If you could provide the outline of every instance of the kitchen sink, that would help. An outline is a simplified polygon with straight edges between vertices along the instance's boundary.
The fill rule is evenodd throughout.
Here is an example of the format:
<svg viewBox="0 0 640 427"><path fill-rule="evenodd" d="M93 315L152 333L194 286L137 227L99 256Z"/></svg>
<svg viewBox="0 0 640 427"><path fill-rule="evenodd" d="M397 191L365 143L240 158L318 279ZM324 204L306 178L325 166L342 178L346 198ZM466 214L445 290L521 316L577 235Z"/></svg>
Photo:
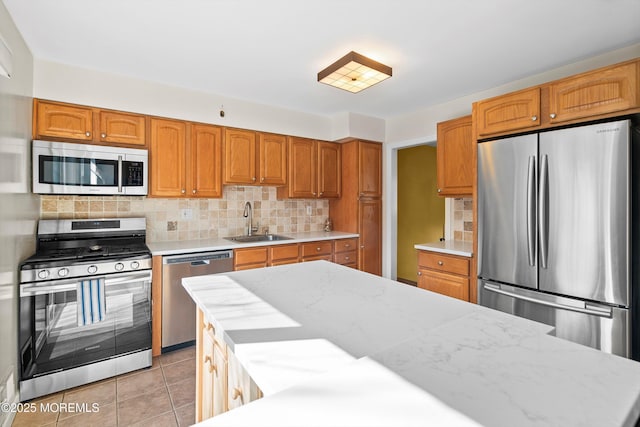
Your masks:
<svg viewBox="0 0 640 427"><path fill-rule="evenodd" d="M224 239L242 243L255 242L277 241L286 240L290 240L294 238L285 236L273 234L259 234L257 235L252 235L250 236L246 235L225 237Z"/></svg>

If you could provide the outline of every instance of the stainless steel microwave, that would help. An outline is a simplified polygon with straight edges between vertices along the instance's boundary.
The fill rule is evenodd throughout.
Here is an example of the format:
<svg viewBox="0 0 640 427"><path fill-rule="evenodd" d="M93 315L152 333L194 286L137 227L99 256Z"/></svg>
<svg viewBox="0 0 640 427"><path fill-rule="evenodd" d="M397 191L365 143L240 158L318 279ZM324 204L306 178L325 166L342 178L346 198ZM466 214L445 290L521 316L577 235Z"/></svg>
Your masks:
<svg viewBox="0 0 640 427"><path fill-rule="evenodd" d="M146 195L148 187L148 151L144 149L137 149L58 142L34 140L32 149L33 192L41 194L75 194L98 195Z"/></svg>

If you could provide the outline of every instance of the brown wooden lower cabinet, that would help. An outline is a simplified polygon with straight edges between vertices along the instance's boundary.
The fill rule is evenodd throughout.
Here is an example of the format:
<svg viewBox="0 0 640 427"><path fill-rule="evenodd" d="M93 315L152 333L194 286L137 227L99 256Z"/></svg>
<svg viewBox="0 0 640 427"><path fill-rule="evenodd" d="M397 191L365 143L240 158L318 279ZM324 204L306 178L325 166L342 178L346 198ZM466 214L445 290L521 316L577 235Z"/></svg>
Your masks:
<svg viewBox="0 0 640 427"><path fill-rule="evenodd" d="M470 280L470 259L465 257L434 252L426 251L418 251L418 287L424 289L469 302Z"/></svg>
<svg viewBox="0 0 640 427"><path fill-rule="evenodd" d="M262 397L262 393L232 352L228 348L221 336L217 334L212 324L208 322L202 311L197 309L197 327L196 350L197 354L196 367L196 422L202 421L248 403Z"/></svg>

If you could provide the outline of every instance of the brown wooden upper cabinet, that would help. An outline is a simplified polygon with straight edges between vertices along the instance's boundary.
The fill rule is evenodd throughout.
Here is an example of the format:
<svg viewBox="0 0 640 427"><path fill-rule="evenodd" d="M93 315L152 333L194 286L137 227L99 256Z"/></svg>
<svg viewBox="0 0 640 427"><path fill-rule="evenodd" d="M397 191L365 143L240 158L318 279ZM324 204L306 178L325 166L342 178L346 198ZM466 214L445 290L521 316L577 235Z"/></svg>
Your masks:
<svg viewBox="0 0 640 427"><path fill-rule="evenodd" d="M617 66L608 67L565 79L549 84L549 118L551 123L557 123L580 118L626 110L640 105L638 79L638 61Z"/></svg>
<svg viewBox="0 0 640 427"><path fill-rule="evenodd" d="M492 134L534 128L540 125L540 87L520 91L477 102L476 118L477 120L477 132L479 136L491 135Z"/></svg>
<svg viewBox="0 0 640 427"><path fill-rule="evenodd" d="M577 123L582 121L606 118L625 113L637 113L640 106L640 60L636 59L576 75L531 88L480 101L475 104L477 138L480 139L495 135L501 135L540 128L548 128L558 124Z"/></svg>
<svg viewBox="0 0 640 427"><path fill-rule="evenodd" d="M437 172L438 194L442 196L472 196L473 177L475 169L473 159L472 115L443 122L437 124Z"/></svg>
<svg viewBox="0 0 640 427"><path fill-rule="evenodd" d="M224 149L225 162L224 167L224 184L267 185L286 185L287 158L287 150L286 137L281 135L257 132L239 129L225 128Z"/></svg>
<svg viewBox="0 0 640 427"><path fill-rule="evenodd" d="M358 164L358 172L359 170L358 183L359 197L382 197L382 155L381 144L361 141L359 145Z"/></svg>
<svg viewBox="0 0 640 427"><path fill-rule="evenodd" d="M213 198L222 196L221 173L221 151L222 129L216 126L200 124L193 124L181 121L157 119L151 119L150 170L150 196L163 197L183 197L187 198L202 197Z"/></svg>
<svg viewBox="0 0 640 427"><path fill-rule="evenodd" d="M288 146L289 161L287 186L278 189L278 198L339 198L341 193L341 153L339 144L296 137L289 137Z"/></svg>
<svg viewBox="0 0 640 427"><path fill-rule="evenodd" d="M34 138L50 138L59 140L85 142L146 146L146 117L142 115L75 105L34 99Z"/></svg>

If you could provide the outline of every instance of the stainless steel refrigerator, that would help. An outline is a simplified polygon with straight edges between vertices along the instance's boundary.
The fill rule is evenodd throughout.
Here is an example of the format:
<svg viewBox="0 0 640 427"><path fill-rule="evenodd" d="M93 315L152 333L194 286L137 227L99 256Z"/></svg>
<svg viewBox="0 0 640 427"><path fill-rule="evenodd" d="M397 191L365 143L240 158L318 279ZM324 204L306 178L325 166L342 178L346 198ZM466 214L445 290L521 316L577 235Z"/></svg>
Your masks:
<svg viewBox="0 0 640 427"><path fill-rule="evenodd" d="M478 143L478 286L479 304L554 326L556 336L622 356L631 358L637 332L631 325L637 321L636 309L637 297L632 255L634 240L633 222L640 222L636 212L632 171L632 123L625 120L524 135Z"/></svg>

